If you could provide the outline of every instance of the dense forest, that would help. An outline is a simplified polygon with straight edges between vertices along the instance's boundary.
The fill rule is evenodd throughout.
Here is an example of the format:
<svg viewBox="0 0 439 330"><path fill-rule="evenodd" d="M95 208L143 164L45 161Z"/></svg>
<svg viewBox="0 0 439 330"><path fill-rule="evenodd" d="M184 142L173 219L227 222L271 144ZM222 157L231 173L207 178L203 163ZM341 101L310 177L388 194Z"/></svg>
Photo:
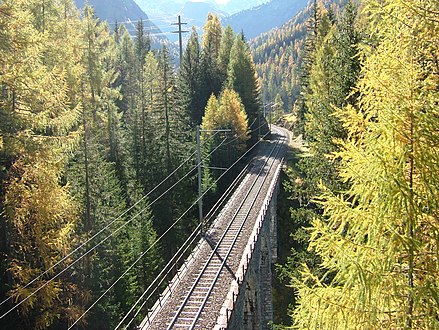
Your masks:
<svg viewBox="0 0 439 330"><path fill-rule="evenodd" d="M166 47L153 52L143 22L138 21L135 38L131 37L123 25L113 24L113 28L96 18L91 7L86 6L81 14L70 0L22 1L6 0L0 2L0 90L0 197L1 201L0 262L0 328L5 329L55 329L68 327L103 329L113 328L148 287L186 238L198 227L197 188L196 126L211 130L228 129L227 135L203 133L202 140L205 192L211 189L206 199L207 204L226 185L210 167L232 165L258 138L259 91L253 61L244 37L222 27L218 17L209 14L201 39L194 28L179 68L175 67ZM152 295L145 307L155 301Z"/></svg>
<svg viewBox="0 0 439 330"><path fill-rule="evenodd" d="M278 270L281 279L290 289L290 319L278 317L277 323L292 324L299 329L433 329L439 328L438 269L439 134L439 49L438 45L439 15L437 1L382 1L369 0L365 1L349 1L338 8L319 1L311 1L302 48L300 77L293 112L297 120L295 131L303 135L305 147L287 172L279 211L282 230L292 229L291 235L285 239L291 247L289 254L282 250Z"/></svg>
<svg viewBox="0 0 439 330"><path fill-rule="evenodd" d="M232 179L233 171L224 177L220 169L230 167L269 130L262 115L265 102L278 117L287 110L295 117L293 132L303 138L304 148L289 161L278 206L280 245L277 273L281 282L275 289L275 306L288 305L274 321L280 327L292 325L300 329L439 329L439 246L439 5L437 0L384 0L310 1L308 7L285 26L248 42L243 34L222 26L218 16L209 13L201 36L194 27L178 68L165 46L154 52L142 19L137 23L135 39L122 24L101 22L87 5L80 13L71 0L1 0L0 11L0 329L114 328L127 314L135 327L158 293L145 294L189 236L198 230L196 130L201 127L204 202L207 209ZM141 307L135 315L129 312L141 301Z"/></svg>
<svg viewBox="0 0 439 330"><path fill-rule="evenodd" d="M306 49L305 44L305 40L312 29L310 19L313 14L314 1L310 1L307 6L303 9L292 19L279 28L273 29L260 35L248 42L251 48L260 82L261 87L262 99L265 104L275 103L279 105L278 110L279 114L292 111L300 97L304 68L303 68ZM322 0L319 3L330 10L334 16L340 16L342 8L346 5L347 0Z"/></svg>

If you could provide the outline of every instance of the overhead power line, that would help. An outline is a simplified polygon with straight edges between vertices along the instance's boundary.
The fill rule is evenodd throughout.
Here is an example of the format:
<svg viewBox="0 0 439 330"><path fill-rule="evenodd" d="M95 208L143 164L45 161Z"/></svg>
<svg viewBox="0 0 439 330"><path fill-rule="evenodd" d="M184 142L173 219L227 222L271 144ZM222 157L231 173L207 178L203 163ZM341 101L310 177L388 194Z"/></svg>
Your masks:
<svg viewBox="0 0 439 330"><path fill-rule="evenodd" d="M177 172L183 166L192 159L192 157L198 152L195 150L173 171L150 191L130 207L89 238L49 268L22 287L23 289L28 287L47 274L82 248L87 244L93 240L118 220L120 219L150 195ZM98 243L84 253L69 265L65 267L55 275L53 276L42 285L40 286L31 293L0 316L0 320L21 305L69 269L74 266L77 262L90 253L107 240L122 229L140 215L147 208L144 208L128 221L114 231L109 235L108 235ZM194 167L182 178L175 183L151 203L147 206L150 206L172 189L192 172L197 167ZM12 295L2 301L0 305L1 306L12 299ZM211 138L217 134L214 134L207 140L203 144L207 142Z"/></svg>
<svg viewBox="0 0 439 330"><path fill-rule="evenodd" d="M174 228L176 224L180 222L185 215L198 203L199 199L203 197L218 181L227 171L226 170L213 184L213 185L208 188L205 193L190 206L171 226L159 237L157 239L147 250L141 253L141 254L125 272L107 288L89 308L67 329L69 330L80 321L99 301L126 275L143 257L147 253L173 228ZM225 138L220 145L215 148L209 155L210 155L214 152L225 142L226 138ZM197 164L190 172L192 172L199 165ZM155 202L164 195L163 194L157 198L154 202ZM238 162L235 162L229 169L234 166ZM144 209L138 213L139 214L144 211ZM239 161L248 151L244 155L240 157ZM254 147L253 146L249 151Z"/></svg>
<svg viewBox="0 0 439 330"><path fill-rule="evenodd" d="M206 190L197 200L195 200L189 208L166 230L163 235L158 238L153 244L154 245L158 243L180 220L196 205L197 205L200 199L204 197L218 182L221 178L249 153L259 144L261 140L260 140L252 146L231 165L230 165L228 169L219 176ZM136 260L130 267L131 270L134 266L152 247L151 247L144 253L142 253L141 257ZM141 298L137 300L128 313L131 313L141 300ZM127 272L125 272L120 278L115 281L109 289L110 289L119 281L123 278ZM97 302L97 300L77 321L76 319L75 325ZM148 287L141 296L146 296L145 292L150 289ZM268 131L263 137L265 138L269 133ZM201 223L196 227L201 229ZM118 325L116 329L121 326L122 321ZM102 299L103 295L97 299L99 300ZM133 318L137 316L138 312L133 316ZM125 315L124 320L129 316ZM107 290L105 294L109 291ZM131 323L133 319L129 322Z"/></svg>
<svg viewBox="0 0 439 330"><path fill-rule="evenodd" d="M183 56L182 36L182 33L186 33L190 31L183 31L182 29L182 25L186 25L188 23L182 23L181 21L181 17L182 16L178 15L178 21L177 23L173 23L170 25L178 25L178 31L174 31L171 33L178 33L179 37L179 43L180 59L180 63L182 62Z"/></svg>
<svg viewBox="0 0 439 330"><path fill-rule="evenodd" d="M88 255L98 247L116 234L139 216L149 207L155 203L195 170L198 166L195 166L180 179L158 197L137 213L129 220L124 223L92 247L85 252L79 257L52 277L30 294L3 314L0 317L0 319L4 317L21 305L57 278L72 267L83 258ZM118 217L112 221L85 242L78 247L73 251L63 258L50 268L26 285L24 289L46 274L51 270L69 257L100 234L111 226L115 222L146 198L146 197L159 186L156 186L153 190L143 197L136 203ZM11 299L11 296L2 302L2 304ZM170 177L171 173L166 179Z"/></svg>

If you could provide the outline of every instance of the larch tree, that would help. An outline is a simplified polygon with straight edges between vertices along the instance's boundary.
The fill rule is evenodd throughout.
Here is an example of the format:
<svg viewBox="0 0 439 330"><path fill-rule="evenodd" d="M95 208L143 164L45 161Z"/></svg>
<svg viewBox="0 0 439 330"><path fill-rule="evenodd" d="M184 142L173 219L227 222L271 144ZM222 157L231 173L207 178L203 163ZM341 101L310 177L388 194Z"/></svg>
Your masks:
<svg viewBox="0 0 439 330"><path fill-rule="evenodd" d="M221 83L218 65L218 59L222 35L222 26L219 18L216 14L209 13L205 24L203 28L202 43L202 69L203 95L206 103L212 93L218 96L222 88Z"/></svg>
<svg viewBox="0 0 439 330"><path fill-rule="evenodd" d="M322 183L328 188L341 194L349 185L341 182L337 168L339 160L331 158L331 153L338 151L340 147L335 140L346 137L347 132L339 118L335 116L336 108L346 105L349 100L355 106L356 96L353 90L359 75L359 57L354 54L358 51L359 38L357 28L356 8L349 1L335 20L331 19L330 13L322 8L319 15L319 23L317 27L316 49L312 66L309 68L309 72L307 92L302 95L307 108L304 120L308 151L305 157L301 157L294 167L288 171L289 182L284 185L290 195L290 199L293 206L290 210L292 221L291 252L286 261L285 266L279 267L282 280L285 282L300 275L301 264L305 263L319 277L326 271L318 265L322 260L315 252L308 249L310 237L310 232L303 229L310 226L313 219L322 217L322 207L315 203L314 197L322 192L320 188ZM325 283L330 282L332 277L328 276ZM291 303L295 305L295 296ZM354 36L349 39L348 35Z"/></svg>
<svg viewBox="0 0 439 330"><path fill-rule="evenodd" d="M80 105L77 96L80 77L80 61L82 52L79 38L74 29L79 23L79 17L71 1L47 1L43 4L38 1L3 1L0 5L0 88L2 97L0 102L1 206L1 266L2 270L1 301L10 296L10 303L30 298L8 315L22 328L44 329L52 326L63 327L80 313L80 308L72 302L80 293L78 288L66 274L48 283L48 276L39 277L29 285L26 285L51 267L70 251L76 240L74 232L78 222L78 206L70 196L70 187L64 177L68 154L76 144L78 135L76 129L80 112ZM66 264L67 260L49 272L49 277ZM0 321L0 327L9 326L7 317ZM36 289L44 285L41 290L30 296ZM12 304L6 303L3 307L10 308ZM75 54L72 49L79 49Z"/></svg>
<svg viewBox="0 0 439 330"><path fill-rule="evenodd" d="M214 14L209 13L207 17L207 21L203 27L202 46L203 50L206 50L206 56L210 57L213 61L217 60L219 55L222 35L222 28L220 20L218 16Z"/></svg>
<svg viewBox="0 0 439 330"><path fill-rule="evenodd" d="M208 131L203 134L203 140L208 139L213 134L212 130L223 129L229 129L231 133L226 133L217 135L212 139L211 148L219 146L219 148L209 159L210 165L216 167L228 167L246 150L246 142L249 138L247 115L238 93L229 89L225 89L221 94L218 101L214 95L212 95L207 105L201 128ZM224 145L220 146L225 138Z"/></svg>
<svg viewBox="0 0 439 330"><path fill-rule="evenodd" d="M223 84L227 82L228 67L230 60L230 53L234 43L235 37L233 30L229 25L224 30L222 34L219 52L218 55L218 67L221 83Z"/></svg>
<svg viewBox="0 0 439 330"><path fill-rule="evenodd" d="M111 221L116 220L110 229L119 228L118 234L106 239L95 249L74 266L76 281L82 284L90 300L82 303L86 307L108 289L109 284L118 279L133 256L126 252L126 246L136 232L133 228L139 227L135 221L125 224L130 218L131 212L124 217L120 216L126 209L135 193L130 187L129 177L124 170L126 159L122 146L125 142L125 135L122 128L122 114L116 105L121 96L120 92L118 47L107 24L98 21L90 7L85 6L81 30L82 46L84 52L82 63L84 69L80 92L82 109L81 114L81 140L73 155L68 168L68 178L71 183L72 194L80 206L82 225L78 227L77 232L84 241L91 237ZM96 327L106 327L116 323L120 314L125 310L132 282L129 277L124 277L86 317L83 321Z"/></svg>
<svg viewBox="0 0 439 330"><path fill-rule="evenodd" d="M439 327L438 284L438 228L439 175L438 166L439 143L437 131L438 123L439 81L437 36L439 32L437 1L379 1L369 0L365 8L370 20L370 33L379 40L377 47L365 46L362 51L364 55L362 77L358 85L359 109L348 106L337 112L348 134L346 141L340 142L341 150L334 155L340 158L339 172L342 179L350 188L343 196L326 189L318 200L324 211L324 220L317 219L313 222L310 247L322 257L322 265L334 279L328 284L324 284L324 277L315 276L307 267L303 268L301 281L297 282L300 304L294 313L297 327L301 329L329 328L334 329L434 329Z"/></svg>

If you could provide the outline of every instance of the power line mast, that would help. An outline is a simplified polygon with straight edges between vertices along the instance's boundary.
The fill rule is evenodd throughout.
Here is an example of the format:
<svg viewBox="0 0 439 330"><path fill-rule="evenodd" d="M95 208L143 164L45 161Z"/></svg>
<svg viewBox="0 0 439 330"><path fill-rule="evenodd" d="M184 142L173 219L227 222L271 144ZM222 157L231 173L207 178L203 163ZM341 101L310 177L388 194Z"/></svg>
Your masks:
<svg viewBox="0 0 439 330"><path fill-rule="evenodd" d="M178 21L177 23L173 23L170 25L178 25L178 31L174 31L171 33L178 33L179 35L179 43L180 59L180 63L182 62L183 54L182 37L182 33L186 33L190 31L182 30L182 25L186 25L188 23L183 23L182 24L180 15L178 15Z"/></svg>
<svg viewBox="0 0 439 330"><path fill-rule="evenodd" d="M204 236L205 230L204 226L203 211L203 204L202 199L203 195L202 186L202 175L201 166L202 168L201 159L201 133L204 132L231 132L231 129L224 129L206 130L202 130L199 125L197 125L196 130L197 149L198 167L198 192L199 196L198 200L199 214L199 219L201 236Z"/></svg>

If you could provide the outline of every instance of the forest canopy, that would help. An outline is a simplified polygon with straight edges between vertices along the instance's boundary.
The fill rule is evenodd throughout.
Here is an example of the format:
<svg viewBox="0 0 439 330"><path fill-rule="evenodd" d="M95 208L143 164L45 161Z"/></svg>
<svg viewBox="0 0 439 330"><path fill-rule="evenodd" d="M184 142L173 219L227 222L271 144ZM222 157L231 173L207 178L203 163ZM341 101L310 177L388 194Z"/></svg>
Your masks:
<svg viewBox="0 0 439 330"><path fill-rule="evenodd" d="M234 130L226 142L231 147L222 151L233 164L245 151L249 134L255 134L248 127L248 110L254 116L258 108L246 109L241 100L258 105L259 89L249 96L228 88L229 70L238 75L247 75L232 65L231 56L245 57L247 70L253 66L246 44L241 41L240 52L234 55L227 51L241 36L221 26L219 18L212 14L208 15L201 43L195 29L178 68L166 45L159 49L151 49L151 40L142 20L137 21L135 36L131 36L124 25L100 21L88 5L80 13L70 0L6 0L0 2L0 196L1 203L0 218L0 327L29 329L68 328L73 325L82 328L111 328L117 324L155 280L164 266L192 232L197 229L197 210L193 207L197 191L195 145L196 126L200 125L210 95L220 96L219 114L228 120L218 124ZM134 323L138 322L157 297L158 291L150 296ZM245 79L253 86L257 86L253 70ZM205 145L213 154L214 140ZM218 189L207 197L213 199L222 191Z"/></svg>

